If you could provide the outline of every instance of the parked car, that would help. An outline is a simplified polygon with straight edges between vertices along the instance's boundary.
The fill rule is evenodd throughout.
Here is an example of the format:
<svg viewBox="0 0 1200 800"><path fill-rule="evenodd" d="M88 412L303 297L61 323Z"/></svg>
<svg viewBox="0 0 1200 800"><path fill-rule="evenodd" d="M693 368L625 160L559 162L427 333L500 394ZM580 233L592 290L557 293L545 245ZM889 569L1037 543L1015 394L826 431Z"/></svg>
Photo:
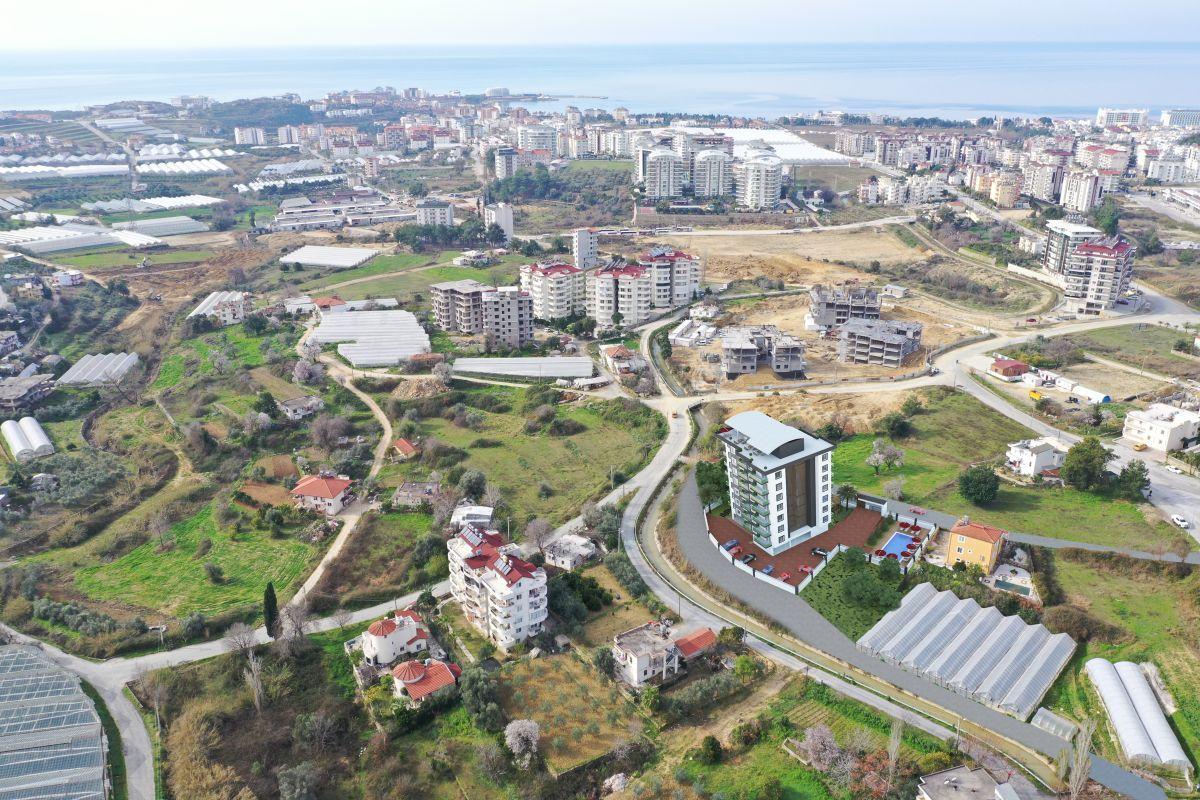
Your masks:
<svg viewBox="0 0 1200 800"><path fill-rule="evenodd" d="M1174 524L1181 528L1186 529L1190 527L1190 525L1188 521L1179 515L1171 515L1171 519Z"/></svg>
<svg viewBox="0 0 1200 800"><path fill-rule="evenodd" d="M928 370L928 375L935 376L941 373L940 369L936 367L930 367L929 372Z"/></svg>
<svg viewBox="0 0 1200 800"><path fill-rule="evenodd" d="M732 539L725 542L721 545L723 550L730 551L738 545L738 539Z"/></svg>
<svg viewBox="0 0 1200 800"><path fill-rule="evenodd" d="M730 554L735 557L739 555L743 551L739 544L729 550Z"/></svg>
<svg viewBox="0 0 1200 800"><path fill-rule="evenodd" d="M762 574L767 575L771 575L775 569L774 565L767 564L761 571Z"/></svg>
<svg viewBox="0 0 1200 800"><path fill-rule="evenodd" d="M825 558L829 555L827 550L823 548L819 547L815 547L810 551L812 555L822 558Z"/></svg>
<svg viewBox="0 0 1200 800"><path fill-rule="evenodd" d="M1138 452L1145 451L1147 448L1147 444L1140 442L1134 444L1132 449Z"/></svg>
<svg viewBox="0 0 1200 800"><path fill-rule="evenodd" d="M1166 466L1166 470L1174 474L1183 474L1183 470L1173 465Z"/></svg>
<svg viewBox="0 0 1200 800"><path fill-rule="evenodd" d="M756 554L748 553L743 555L741 559L742 563L747 564L747 565L753 562L757 558Z"/></svg>

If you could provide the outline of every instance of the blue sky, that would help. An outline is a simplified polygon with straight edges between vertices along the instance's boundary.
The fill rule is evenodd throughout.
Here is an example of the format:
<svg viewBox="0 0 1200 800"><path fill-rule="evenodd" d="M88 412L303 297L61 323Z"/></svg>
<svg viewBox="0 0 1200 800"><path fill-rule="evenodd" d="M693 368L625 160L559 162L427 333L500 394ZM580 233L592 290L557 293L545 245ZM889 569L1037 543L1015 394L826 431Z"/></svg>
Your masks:
<svg viewBox="0 0 1200 800"><path fill-rule="evenodd" d="M295 45L480 44L591 44L675 42L1002 41L1143 41L1200 42L1200 11L1197 0L1142 0L1136 4L1111 0L1008 0L1002 3L961 0L763 0L743 4L720 0L601 0L587 4L565 0L299 0L211 0L198 4L130 0L55 0L51 3L5 2L2 17L7 50L57 50Z"/></svg>

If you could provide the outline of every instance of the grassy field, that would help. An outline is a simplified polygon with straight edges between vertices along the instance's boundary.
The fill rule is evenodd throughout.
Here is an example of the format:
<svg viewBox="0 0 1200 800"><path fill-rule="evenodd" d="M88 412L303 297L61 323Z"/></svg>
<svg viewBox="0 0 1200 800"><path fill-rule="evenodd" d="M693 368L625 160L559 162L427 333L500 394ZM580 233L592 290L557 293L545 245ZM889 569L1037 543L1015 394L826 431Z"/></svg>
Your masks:
<svg viewBox="0 0 1200 800"><path fill-rule="evenodd" d="M385 513L365 519L339 555L329 566L318 588L319 592L337 597L344 606L365 605L408 593L445 577L448 572L445 553L440 553L418 568L413 562L413 549L419 539L430 533L432 526L432 516L421 513Z"/></svg>
<svg viewBox="0 0 1200 800"><path fill-rule="evenodd" d="M512 264L481 268L463 267L444 265L404 272L336 289L337 294L344 299L364 299L374 297L394 297L403 303L416 300L416 295L422 295L424 304L428 304L428 287L435 283L471 279L490 284L493 273L498 270L502 281L512 281L517 274L517 266Z"/></svg>
<svg viewBox="0 0 1200 800"><path fill-rule="evenodd" d="M627 592L604 564L596 564L583 570L583 574L593 578L613 595L614 602L589 616L584 625L581 639L590 646L596 647L610 645L614 636L649 621L650 614L642 604L629 596Z"/></svg>
<svg viewBox="0 0 1200 800"><path fill-rule="evenodd" d="M275 336L269 333L257 337L249 333L239 324L187 339L173 345L169 354L162 360L158 375L150 387L155 390L169 389L176 386L186 377L212 374L215 369L213 358L215 353L220 353L242 367L249 369L260 367L265 363L263 348Z"/></svg>
<svg viewBox="0 0 1200 800"><path fill-rule="evenodd" d="M796 166L792 171L794 184L798 188L802 188L810 192L815 189L828 189L835 192L852 191L871 177L881 174L867 167L828 166Z"/></svg>
<svg viewBox="0 0 1200 800"><path fill-rule="evenodd" d="M156 265L204 262L215 255L214 251L182 249L150 252L112 249L55 258L56 262L76 267L83 270L94 270L99 271L135 267L147 258Z"/></svg>
<svg viewBox="0 0 1200 800"><path fill-rule="evenodd" d="M304 282L300 288L306 291L315 291L331 284L361 278L398 272L420 266L437 263L442 260L438 254L416 253L402 253L389 255L379 255L359 267L343 270L337 270Z"/></svg>
<svg viewBox="0 0 1200 800"><path fill-rule="evenodd" d="M575 515L583 503L610 489L610 469L631 475L661 440L661 426L648 424L632 426L604 419L593 404L564 404L557 406L557 419L579 422L586 429L571 436L553 436L545 432L525 433L525 416L520 410L526 389L493 386L469 389L473 392L489 392L504 398L514 409L505 413L481 412L483 423L478 430L457 427L453 422L439 417L423 419L420 424L422 434L469 452L461 466L481 470L503 493L515 519L523 520L537 515L559 525ZM480 437L504 442L501 447L471 447ZM419 474L423 467L411 463L406 474ZM540 487L544 482L553 490L547 497ZM397 484L404 474L397 474L392 482Z"/></svg>
<svg viewBox="0 0 1200 800"><path fill-rule="evenodd" d="M1200 378L1200 359L1190 358L1175 353L1172 348L1181 339L1191 340L1195 334L1182 332L1159 326L1137 324L1093 330L1064 337L1085 350L1132 366L1175 377L1190 378Z"/></svg>
<svg viewBox="0 0 1200 800"><path fill-rule="evenodd" d="M799 595L811 606L852 640L857 640L881 618L887 610L855 605L848 601L842 591L842 582L852 571L846 558L840 554L827 565Z"/></svg>
<svg viewBox="0 0 1200 800"><path fill-rule="evenodd" d="M539 723L546 765L555 773L559 773L609 752L619 741L627 737L632 723L637 722L635 709L622 698L616 686L592 667L584 664L573 655L567 654L532 661L520 660L506 664L500 674L500 692L502 708L510 719L530 718Z"/></svg>
<svg viewBox="0 0 1200 800"><path fill-rule="evenodd" d="M1031 432L963 393L927 395L926 410L912 418L914 436L894 443L905 452L904 465L876 474L865 462L875 436L861 434L839 444L834 452L834 485L849 483L867 493L882 494L884 483L903 476L905 500L950 514L964 515L1007 529L1074 541L1149 549L1173 546L1182 540L1177 530L1159 519L1154 512L1128 502L1068 488L1024 487L1002 482L998 498L986 506L976 506L959 496L956 485L958 475L969 464L1001 458L1008 443L1030 436Z"/></svg>
<svg viewBox="0 0 1200 800"><path fill-rule="evenodd" d="M1047 705L1077 719L1087 716L1106 718L1083 665L1091 657L1156 663L1179 710L1170 719L1194 764L1200 752L1200 640L1195 622L1196 610L1197 574L1182 579L1153 573L1121 574L1109 568L1057 557L1057 577L1069 601L1126 633L1125 640L1115 643L1092 642L1082 646L1047 698ZM1120 754L1111 730L1102 726L1097 738L1102 754L1114 759Z"/></svg>
<svg viewBox="0 0 1200 800"><path fill-rule="evenodd" d="M157 540L151 540L112 562L83 566L76 571L75 586L86 595L96 599L117 601L177 616L183 616L194 611L211 614L242 605L259 603L267 581L273 581L282 598L290 596L290 587L303 577L318 551L315 547L298 539L292 530L279 538L244 523L240 533L231 526L217 524L212 505L207 505L191 517L172 525L165 538L174 545L162 553ZM225 580L215 584L206 577L204 563L213 562L223 569ZM211 540L211 549L203 556L197 550L204 538Z"/></svg>

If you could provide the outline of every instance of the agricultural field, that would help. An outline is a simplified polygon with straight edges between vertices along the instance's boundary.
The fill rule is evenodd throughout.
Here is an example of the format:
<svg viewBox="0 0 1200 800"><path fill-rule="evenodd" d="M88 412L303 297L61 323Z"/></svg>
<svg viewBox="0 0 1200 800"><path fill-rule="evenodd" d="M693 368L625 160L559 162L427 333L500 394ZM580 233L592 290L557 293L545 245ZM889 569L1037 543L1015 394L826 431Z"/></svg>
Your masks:
<svg viewBox="0 0 1200 800"><path fill-rule="evenodd" d="M0 133L10 134L19 133L29 135L33 134L45 136L53 136L65 142L87 147L96 147L99 151L108 147L96 134L79 124L71 121L61 121L47 123L35 120L13 119L0 120Z"/></svg>
<svg viewBox="0 0 1200 800"><path fill-rule="evenodd" d="M213 250L173 249L161 251L147 251L116 249L108 249L54 258L56 262L86 271L94 271L98 272L136 267L146 258L153 264L158 265L200 263L212 258L215 254Z"/></svg>
<svg viewBox="0 0 1200 800"><path fill-rule="evenodd" d="M409 270L417 267L435 264L442 260L439 254L409 253L380 254L361 266L343 270L337 270L309 280L301 284L300 288L305 292L319 291L332 284Z"/></svg>
<svg viewBox="0 0 1200 800"><path fill-rule="evenodd" d="M534 517L542 517L557 525L576 515L583 503L609 491L617 474L631 476L656 449L664 433L659 415L639 405L626 410L618 401L591 401L586 399L554 406L555 425L577 432L557 436L546 429L526 430L532 389L464 384L470 386L422 403L419 433L465 453L455 466L482 471L490 483L501 490L516 525ZM476 427L462 427L440 415L446 408L460 401L479 416ZM410 461L382 482L392 486L407 478L420 479L431 467ZM389 412L398 418L417 401L388 401ZM559 396L553 391L547 398Z"/></svg>
<svg viewBox="0 0 1200 800"><path fill-rule="evenodd" d="M530 661L522 660L506 663L500 673L500 695L502 708L510 719L529 718L539 723L543 744L543 754L550 772L558 774L608 753L620 741L641 730L641 722L634 707L623 698L616 684L571 653Z"/></svg>
<svg viewBox="0 0 1200 800"><path fill-rule="evenodd" d="M914 435L894 443L904 451L904 464L890 469L881 469L878 475L865 462L876 436L863 433L839 443L834 452L834 485L848 483L865 492L880 495L886 483L902 477L905 500L951 514L966 516L1010 530L1082 542L1147 549L1172 548L1182 540L1177 530L1160 519L1151 507L1138 505L1103 494L1082 492L1067 488L1017 486L1002 481L998 498L987 506L976 506L958 495L956 481L960 472L971 464L1001 458L1008 443L1031 436L1029 431L963 393L944 392L927 394L926 409L912 418Z"/></svg>
<svg viewBox="0 0 1200 800"><path fill-rule="evenodd" d="M1048 696L1046 705L1077 720L1087 716L1106 719L1103 709L1083 666L1092 657L1153 663L1157 667L1178 710L1170 718L1193 763L1200 752L1200 642L1195 623L1198 573L1193 569L1178 573L1170 569L1158 570L1145 566L1135 570L1121 564L1096 562L1086 556L1072 559L1061 553L1055 557L1056 576L1069 602L1115 628L1116 636L1083 644ZM1110 725L1102 725L1096 734L1100 754L1119 761L1120 751Z"/></svg>
<svg viewBox="0 0 1200 800"><path fill-rule="evenodd" d="M1161 326L1135 324L1101 329L1068 335L1064 338L1085 351L1138 368L1178 378L1200 379L1200 358L1181 355L1173 349L1180 340L1192 341L1196 332L1184 332Z"/></svg>
<svg viewBox="0 0 1200 800"><path fill-rule="evenodd" d="M797 189L801 189L810 194L813 190L826 189L838 193L855 190L870 178L881 174L868 167L825 165L815 165L813 166L796 166L792 167L793 184Z"/></svg>
<svg viewBox="0 0 1200 800"><path fill-rule="evenodd" d="M428 308L429 300L428 288L432 283L470 279L489 284L495 279L503 283L510 283L516 280L518 273L518 265L530 259L523 257L509 257L508 262L486 268L460 267L448 263L427 268L419 268L345 286L330 285L342 299L365 299L375 297L395 297L403 304L413 304Z"/></svg>

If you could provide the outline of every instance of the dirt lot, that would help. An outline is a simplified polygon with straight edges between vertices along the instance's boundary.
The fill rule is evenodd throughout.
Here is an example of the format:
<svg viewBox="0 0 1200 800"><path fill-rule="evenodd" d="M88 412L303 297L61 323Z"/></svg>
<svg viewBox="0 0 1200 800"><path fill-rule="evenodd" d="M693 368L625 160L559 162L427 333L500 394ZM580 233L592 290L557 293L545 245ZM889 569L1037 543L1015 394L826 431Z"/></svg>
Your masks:
<svg viewBox="0 0 1200 800"><path fill-rule="evenodd" d="M1108 393L1115 401L1164 388L1167 384L1157 380L1099 364L1093 363L1082 363L1058 371L1065 376L1079 382L1088 387Z"/></svg>
<svg viewBox="0 0 1200 800"><path fill-rule="evenodd" d="M781 420L800 420L806 429L814 429L836 419L850 432L865 432L871 430L873 422L886 414L899 409L909 392L898 390L848 394L804 394L760 397L725 404L729 415L750 410L758 410Z"/></svg>
<svg viewBox="0 0 1200 800"><path fill-rule="evenodd" d="M240 489L257 502L268 505L287 505L291 504L291 497L287 489L281 485L261 483L247 480Z"/></svg>
<svg viewBox="0 0 1200 800"><path fill-rule="evenodd" d="M721 324L734 325L774 325L806 342L807 374L809 380L821 381L844 378L869 378L908 373L920 362L920 355L914 355L903 369L892 369L879 366L841 363L837 359L837 338L821 338L819 333L804 330L804 318L808 308L808 298L801 295L766 299L743 305L733 305ZM721 356L720 339L709 345L695 348L674 348L672 361L677 364L677 372L690 378L697 389L710 388L719 380L723 389L733 390L785 384L769 368L762 368L756 374L742 376L728 382L721 373L720 364L707 359ZM885 304L882 318L890 320L917 321L924 325L923 344L932 350L974 335L974 329L966 324L954 321L944 314L932 314L922 309L910 307L908 299L904 305Z"/></svg>
<svg viewBox="0 0 1200 800"><path fill-rule="evenodd" d="M829 283L853 278L868 279L866 275L853 268L825 262L821 259L843 261L864 266L875 260L885 264L906 263L918 260L919 254L886 232L864 229L855 231L753 236L673 236L667 244L704 257L706 264L706 281L723 282L764 276L794 284Z"/></svg>
<svg viewBox="0 0 1200 800"><path fill-rule="evenodd" d="M260 459L257 466L262 467L267 477L274 479L280 479L298 474L297 470L291 456L285 455L272 455Z"/></svg>

